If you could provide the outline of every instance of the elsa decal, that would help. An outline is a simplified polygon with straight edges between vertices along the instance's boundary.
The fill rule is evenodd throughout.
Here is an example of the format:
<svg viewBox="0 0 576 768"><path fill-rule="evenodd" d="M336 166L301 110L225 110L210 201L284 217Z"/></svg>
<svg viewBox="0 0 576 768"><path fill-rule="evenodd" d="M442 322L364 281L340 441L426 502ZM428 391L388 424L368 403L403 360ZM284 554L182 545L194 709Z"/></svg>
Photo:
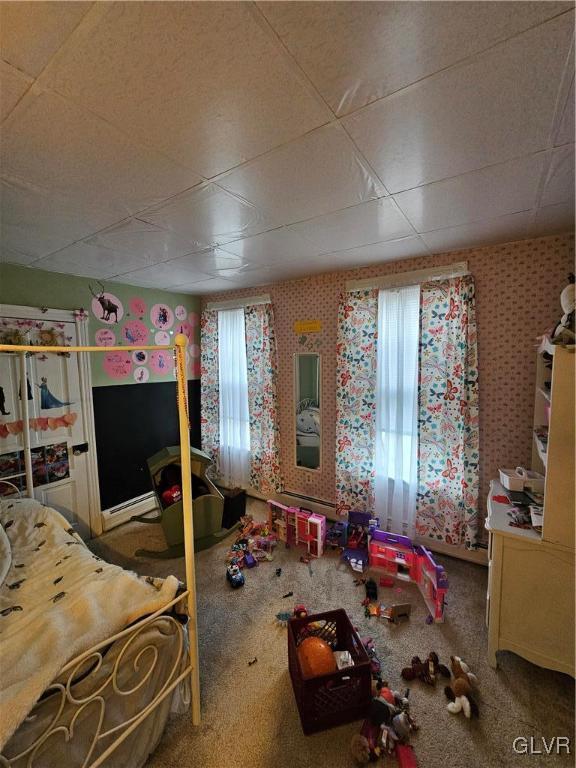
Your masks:
<svg viewBox="0 0 576 768"><path fill-rule="evenodd" d="M71 402L63 402L59 400L49 391L46 377L41 377L41 384L39 386L41 398L41 409L51 409L63 407L72 404Z"/></svg>

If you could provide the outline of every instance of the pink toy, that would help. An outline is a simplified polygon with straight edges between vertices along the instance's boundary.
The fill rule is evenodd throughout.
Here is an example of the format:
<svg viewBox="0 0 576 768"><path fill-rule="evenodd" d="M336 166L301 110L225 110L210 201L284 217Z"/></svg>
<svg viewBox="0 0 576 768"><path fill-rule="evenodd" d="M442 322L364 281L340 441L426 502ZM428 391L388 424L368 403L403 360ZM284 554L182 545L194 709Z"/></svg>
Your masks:
<svg viewBox="0 0 576 768"><path fill-rule="evenodd" d="M369 546L369 562L371 567L384 570L387 576L417 584L428 608L434 622L439 623L444 621L445 596L448 588L448 582L446 573L443 567L436 564L431 554L425 547L413 544L409 537L397 535L379 530L374 530Z"/></svg>
<svg viewBox="0 0 576 768"><path fill-rule="evenodd" d="M321 557L323 553L326 530L326 520L325 516L297 507L289 507L279 502L268 500L269 517L268 522L270 530L277 536L278 540L283 541L287 547L292 546L305 546L309 555L313 557Z"/></svg>

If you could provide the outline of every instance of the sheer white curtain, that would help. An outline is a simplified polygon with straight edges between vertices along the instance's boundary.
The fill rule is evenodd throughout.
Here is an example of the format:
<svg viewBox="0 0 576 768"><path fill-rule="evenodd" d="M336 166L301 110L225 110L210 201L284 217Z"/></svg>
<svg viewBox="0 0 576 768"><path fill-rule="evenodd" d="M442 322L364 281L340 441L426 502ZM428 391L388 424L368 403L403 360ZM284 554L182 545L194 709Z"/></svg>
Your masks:
<svg viewBox="0 0 576 768"><path fill-rule="evenodd" d="M250 471L250 441L246 347L244 308L218 311L219 396L220 458L220 472L227 487L248 486Z"/></svg>
<svg viewBox="0 0 576 768"><path fill-rule="evenodd" d="M378 320L376 410L375 489L375 504L381 527L391 532L410 536L414 535L416 509L418 430L417 426L418 404L419 314L420 288L415 285L395 289L381 290L378 297Z"/></svg>

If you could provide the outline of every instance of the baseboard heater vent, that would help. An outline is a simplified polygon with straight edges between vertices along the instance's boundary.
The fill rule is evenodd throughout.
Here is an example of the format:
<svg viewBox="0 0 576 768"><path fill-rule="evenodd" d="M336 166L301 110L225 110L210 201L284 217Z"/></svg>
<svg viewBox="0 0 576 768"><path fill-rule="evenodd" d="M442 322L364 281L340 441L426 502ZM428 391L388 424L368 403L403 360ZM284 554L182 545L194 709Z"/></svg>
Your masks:
<svg viewBox="0 0 576 768"><path fill-rule="evenodd" d="M313 497L304 495L303 494L289 491L283 491L282 495L285 496L297 499L297 500L310 502L334 509L337 508L335 504L331 502Z"/></svg>

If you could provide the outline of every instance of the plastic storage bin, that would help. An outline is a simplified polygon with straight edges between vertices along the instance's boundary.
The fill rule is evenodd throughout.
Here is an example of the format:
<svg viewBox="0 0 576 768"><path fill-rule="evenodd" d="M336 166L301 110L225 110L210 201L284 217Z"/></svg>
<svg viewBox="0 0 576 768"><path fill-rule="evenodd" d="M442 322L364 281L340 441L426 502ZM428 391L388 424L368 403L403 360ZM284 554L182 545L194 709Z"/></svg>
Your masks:
<svg viewBox="0 0 576 768"><path fill-rule="evenodd" d="M528 470L521 467L513 469L499 469L500 482L505 489L512 491L522 491L527 487L535 492L540 493L544 491L544 484L545 480L544 476L534 471Z"/></svg>
<svg viewBox="0 0 576 768"><path fill-rule="evenodd" d="M302 618L293 618L288 623L288 658L290 675L303 730L306 735L356 720L364 718L371 702L371 666L369 658L345 611L339 609ZM349 651L355 665L330 674L310 678L303 675L297 652L299 644L310 635L318 636L330 644L332 650Z"/></svg>

